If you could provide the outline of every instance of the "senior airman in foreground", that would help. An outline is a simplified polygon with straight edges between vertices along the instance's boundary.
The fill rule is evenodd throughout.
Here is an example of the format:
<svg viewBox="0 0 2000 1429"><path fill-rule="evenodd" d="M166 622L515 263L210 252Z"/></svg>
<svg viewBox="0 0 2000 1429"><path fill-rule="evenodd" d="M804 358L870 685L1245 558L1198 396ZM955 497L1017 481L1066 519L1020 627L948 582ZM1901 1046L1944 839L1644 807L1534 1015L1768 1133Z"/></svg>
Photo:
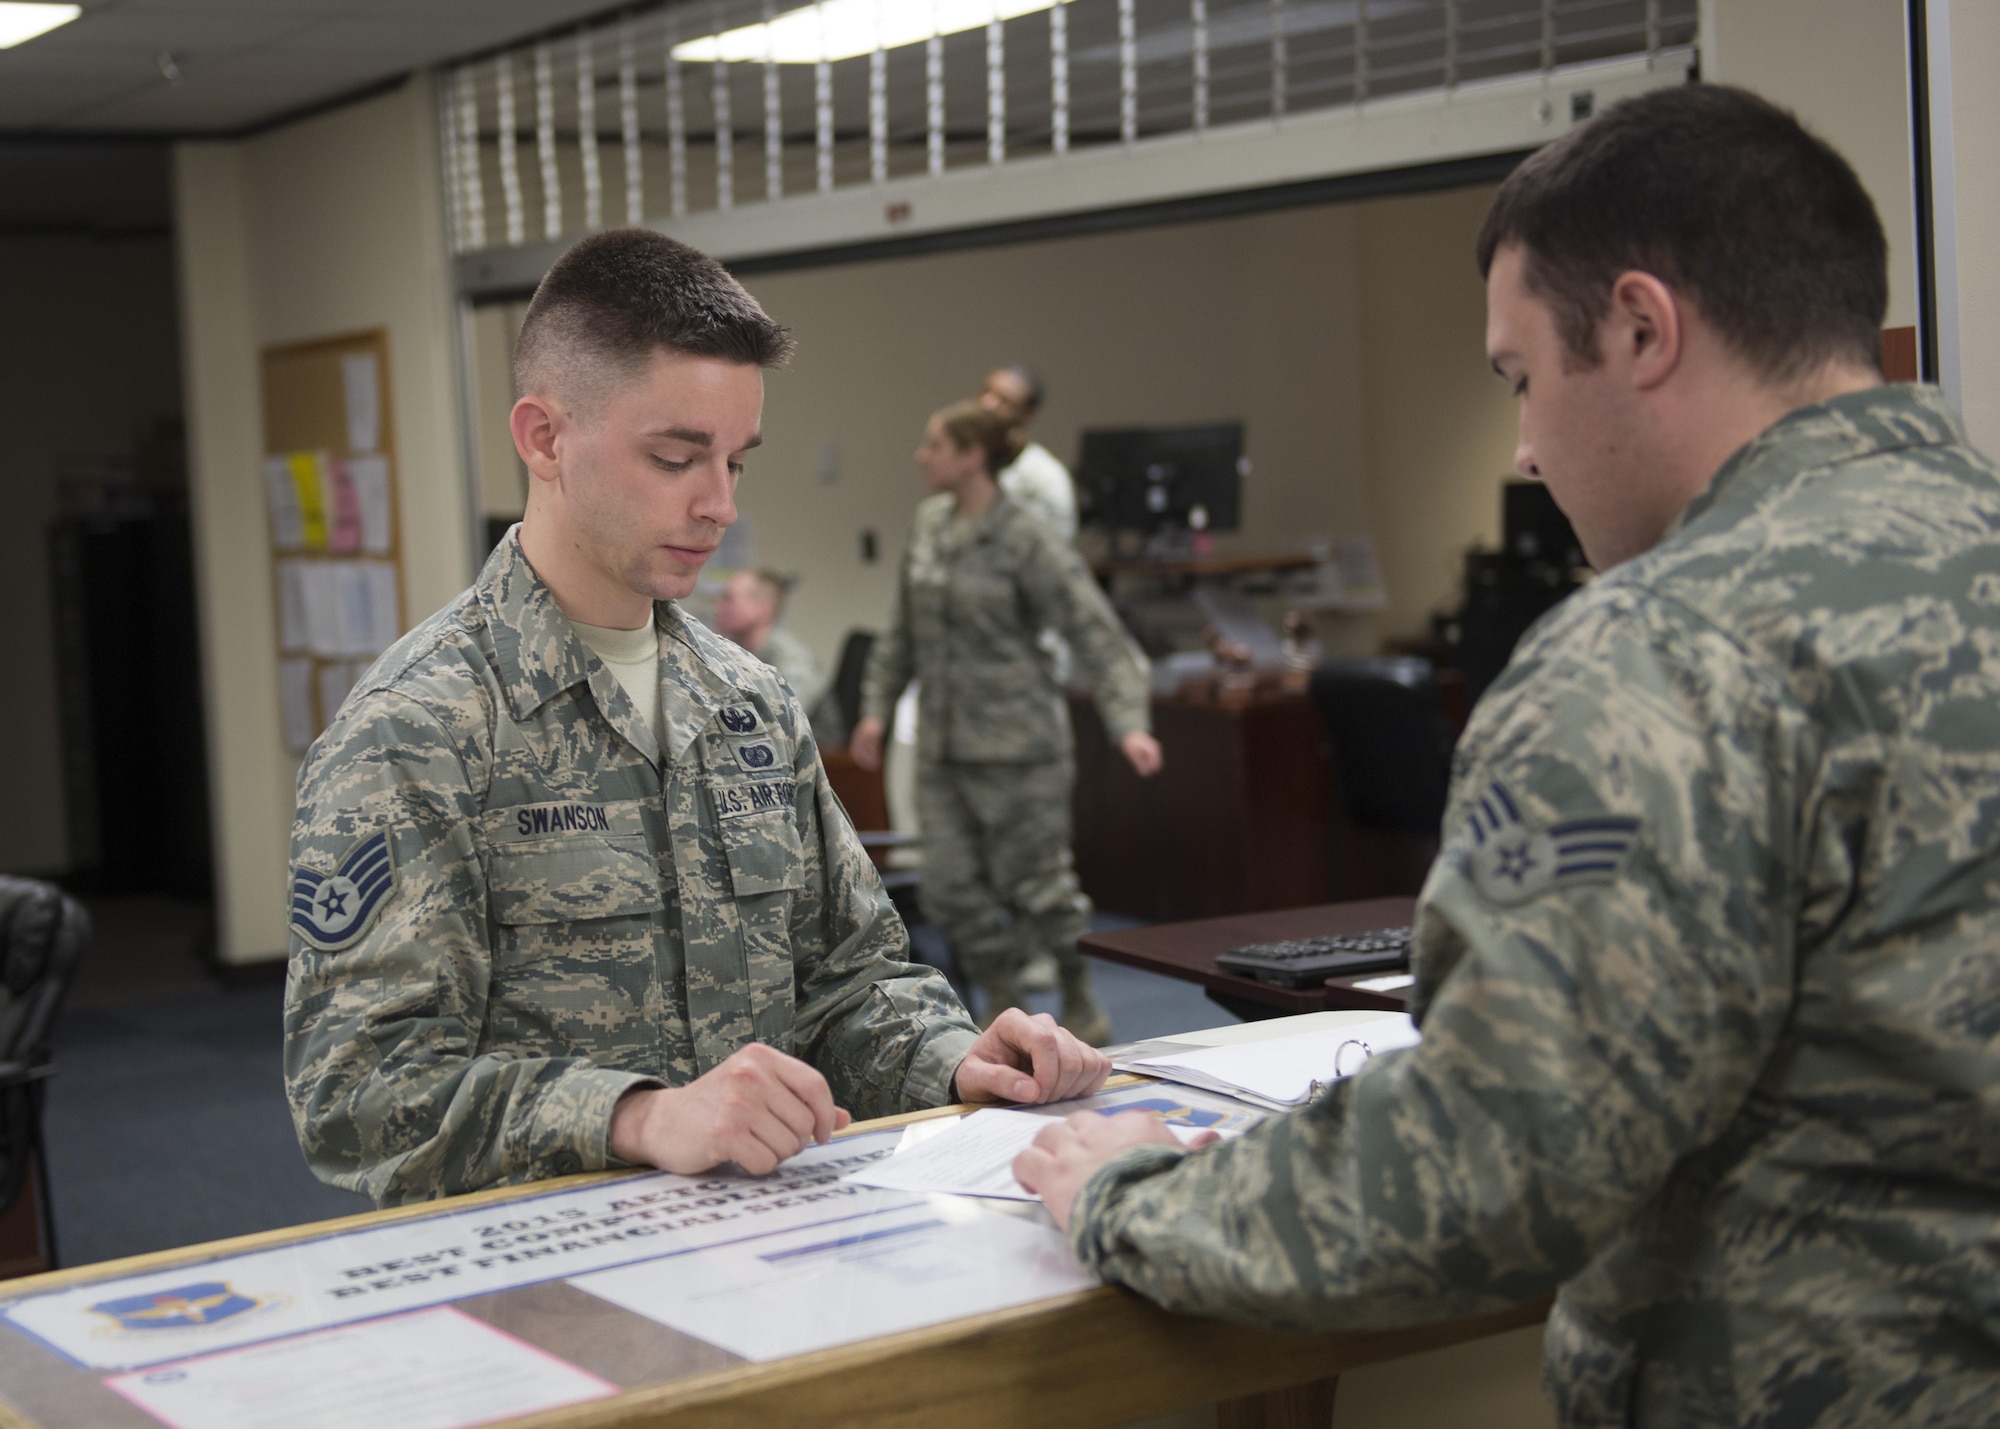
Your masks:
<svg viewBox="0 0 2000 1429"><path fill-rule="evenodd" d="M1882 385L1876 356L1886 297L1884 232L1850 167L1787 115L1742 91L1700 84L1624 102L1530 158L1500 189L1480 240L1491 362L1520 400L1519 470L1548 483L1602 576L1531 630L1464 733L1441 854L1417 907L1414 1002L1423 1040L1236 1141L1187 1153L1144 1118L1071 1119L1017 1160L1090 1267L1171 1307L1282 1327L1386 1326L1558 1297L1545 1336L1545 1380L1566 1426L1989 1425L2000 1421L2000 483L1935 389Z"/></svg>

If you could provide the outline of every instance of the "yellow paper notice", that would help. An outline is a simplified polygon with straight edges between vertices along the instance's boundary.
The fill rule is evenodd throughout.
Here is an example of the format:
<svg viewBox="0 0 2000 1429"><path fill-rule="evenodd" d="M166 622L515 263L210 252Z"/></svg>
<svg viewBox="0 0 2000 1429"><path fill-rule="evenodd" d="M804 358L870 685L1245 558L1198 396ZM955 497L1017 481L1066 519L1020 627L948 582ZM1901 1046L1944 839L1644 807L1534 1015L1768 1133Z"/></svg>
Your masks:
<svg viewBox="0 0 2000 1429"><path fill-rule="evenodd" d="M287 459L293 485L297 494L303 532L303 543L306 549L326 549L328 542L328 528L325 495L328 488L325 453L317 452L291 453Z"/></svg>

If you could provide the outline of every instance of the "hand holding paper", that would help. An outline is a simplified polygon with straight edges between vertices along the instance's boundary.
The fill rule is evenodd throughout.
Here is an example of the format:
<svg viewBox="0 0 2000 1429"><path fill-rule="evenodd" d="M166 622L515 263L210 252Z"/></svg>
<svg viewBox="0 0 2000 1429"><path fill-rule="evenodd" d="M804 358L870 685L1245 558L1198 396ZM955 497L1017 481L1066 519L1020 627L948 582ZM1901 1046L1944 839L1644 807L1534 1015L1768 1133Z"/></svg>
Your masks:
<svg viewBox="0 0 2000 1429"><path fill-rule="evenodd" d="M1019 1184L1041 1198L1058 1226L1066 1230L1070 1211L1076 1197L1095 1171L1116 1156L1141 1145L1184 1145L1194 1150L1220 1139L1215 1132L1205 1131L1185 1141L1159 1119L1140 1113L1127 1113L1109 1117L1084 1112L1048 1126L1013 1162L1013 1176Z"/></svg>

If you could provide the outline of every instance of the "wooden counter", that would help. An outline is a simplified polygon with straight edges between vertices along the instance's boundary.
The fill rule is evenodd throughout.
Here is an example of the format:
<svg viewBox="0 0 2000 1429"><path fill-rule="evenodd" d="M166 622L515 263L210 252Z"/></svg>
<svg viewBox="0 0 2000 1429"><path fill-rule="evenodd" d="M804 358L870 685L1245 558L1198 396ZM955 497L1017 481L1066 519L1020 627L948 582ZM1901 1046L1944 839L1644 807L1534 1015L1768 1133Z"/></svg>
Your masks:
<svg viewBox="0 0 2000 1429"><path fill-rule="evenodd" d="M1023 1425L1107 1425L1224 1401L1223 1422L1277 1426L1326 1421L1298 1410L1330 1398L1328 1379L1341 1371L1536 1324L1546 1311L1541 1305L1416 1328L1312 1334L1257 1331L1168 1313L1121 1289L1100 1287L1003 1311L781 1360L752 1363L556 1281L452 1301L459 1310L612 1382L621 1392L611 1397L503 1422L545 1429L638 1429L642 1426L838 1425L918 1429L1014 1429ZM84 1369L0 1321L0 1424L9 1429L158 1429L150 1417L103 1385L103 1372ZM223 1255L326 1238L390 1223L496 1205L608 1176L593 1176L494 1191L45 1275L4 1284L4 1299L216 1259ZM300 1384L301 1395L338 1396L339 1384ZM856 1125L854 1133L895 1125L907 1117Z"/></svg>

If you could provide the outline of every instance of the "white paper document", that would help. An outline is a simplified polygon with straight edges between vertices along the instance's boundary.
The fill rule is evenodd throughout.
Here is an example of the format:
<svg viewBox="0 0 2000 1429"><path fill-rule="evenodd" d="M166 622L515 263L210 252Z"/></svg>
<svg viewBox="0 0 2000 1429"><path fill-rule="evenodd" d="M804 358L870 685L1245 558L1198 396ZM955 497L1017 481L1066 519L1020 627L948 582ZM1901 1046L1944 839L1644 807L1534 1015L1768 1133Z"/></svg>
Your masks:
<svg viewBox="0 0 2000 1429"><path fill-rule="evenodd" d="M387 555L391 548L392 527L389 495L388 462L386 455L349 457L344 464L345 473L359 506L361 551L371 555Z"/></svg>
<svg viewBox="0 0 2000 1429"><path fill-rule="evenodd" d="M837 1227L792 1231L574 1279L572 1285L645 1317L754 1361L763 1361L971 1316L1089 1288L1097 1282L1078 1267L1061 1232L1038 1221L984 1210L972 1202L936 1196L924 1204L843 1221Z"/></svg>
<svg viewBox="0 0 2000 1429"><path fill-rule="evenodd" d="M371 453L377 450L380 440L379 365L373 353L343 355L341 361L345 402L346 425L349 451L356 453Z"/></svg>
<svg viewBox="0 0 2000 1429"><path fill-rule="evenodd" d="M335 1236L33 1294L0 1306L6 1321L81 1366L100 1370L137 1369L644 1260L670 1258L723 1242L823 1226L916 1203L909 1195L842 1183L846 1173L891 1152L899 1136L894 1130L848 1137L801 1153L765 1178L722 1170L690 1178L662 1173L615 1180Z"/></svg>
<svg viewBox="0 0 2000 1429"><path fill-rule="evenodd" d="M107 1386L173 1429L340 1429L359 1424L395 1425L397 1429L456 1429L612 1396L618 1387L449 1307L441 1307L110 1377Z"/></svg>
<svg viewBox="0 0 2000 1429"><path fill-rule="evenodd" d="M379 560L338 563L336 581L341 649L329 653L372 657L387 649L402 633L399 615L395 567Z"/></svg>
<svg viewBox="0 0 2000 1429"><path fill-rule="evenodd" d="M1420 1034L1407 1014L1385 1013L1353 1020L1336 1027L1239 1044L1198 1048L1137 1059L1130 1064L1135 1070L1175 1082L1250 1099L1280 1109L1302 1105L1330 1083L1358 1072L1376 1054L1417 1045Z"/></svg>
<svg viewBox="0 0 2000 1429"><path fill-rule="evenodd" d="M322 728L331 723L354 683L361 668L347 662L335 662L322 665L318 671L319 703Z"/></svg>
<svg viewBox="0 0 2000 1429"><path fill-rule="evenodd" d="M273 548L279 551L300 550L304 544L304 526L303 513L288 456L270 456L265 459L263 467L271 525Z"/></svg>
<svg viewBox="0 0 2000 1429"><path fill-rule="evenodd" d="M276 570L279 598L280 634L281 649L289 653L310 649L307 611L308 595L306 590L308 562L296 558L276 562Z"/></svg>
<svg viewBox="0 0 2000 1429"><path fill-rule="evenodd" d="M925 1137L887 1159L850 1174L845 1180L865 1185L917 1193L934 1192L1030 1201L1038 1198L1017 1183L1011 1169L1012 1160L1052 1124L1050 1118L1025 1111L998 1108L980 1110L963 1117L945 1131Z"/></svg>
<svg viewBox="0 0 2000 1429"><path fill-rule="evenodd" d="M314 717L312 698L313 665L310 659L288 659L280 661L281 711L286 749L301 753L310 746L320 728Z"/></svg>
<svg viewBox="0 0 2000 1429"><path fill-rule="evenodd" d="M918 1122L907 1128L894 1155L849 1174L848 1182L917 1193L939 1193L1024 1201L1038 1199L1014 1180L1012 1161L1050 1124L1077 1112L1090 1111L1105 1115L1139 1111L1156 1117L1184 1144L1211 1130L1224 1137L1236 1136L1265 1116L1262 1111L1226 1097L1206 1097L1177 1088L1149 1085L1124 1088L1086 1098L1029 1108L989 1108L950 1121L939 1119Z"/></svg>

